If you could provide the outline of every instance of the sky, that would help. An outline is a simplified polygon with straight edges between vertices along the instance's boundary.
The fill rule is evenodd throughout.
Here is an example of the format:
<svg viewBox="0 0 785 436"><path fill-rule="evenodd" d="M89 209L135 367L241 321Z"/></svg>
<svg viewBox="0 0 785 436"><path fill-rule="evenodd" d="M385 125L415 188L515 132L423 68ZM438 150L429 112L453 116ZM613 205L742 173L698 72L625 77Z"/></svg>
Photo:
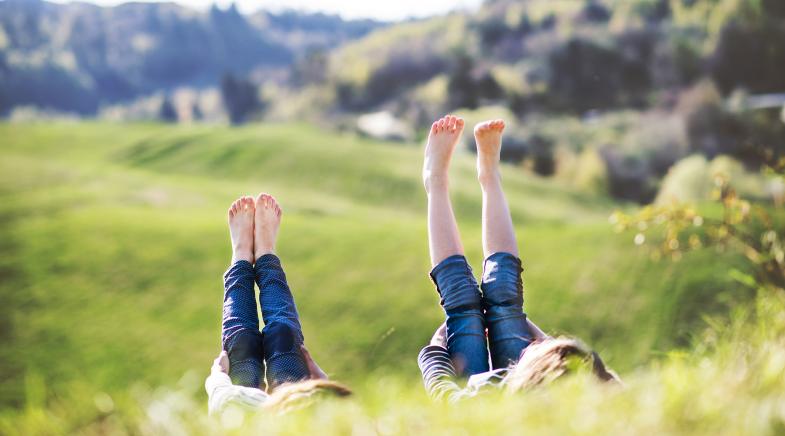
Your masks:
<svg viewBox="0 0 785 436"><path fill-rule="evenodd" d="M322 12L341 15L344 19L369 18L388 21L400 20L412 17L422 17L441 14L457 9L470 9L475 8L481 4L482 0L389 0L383 1L361 0L234 0L240 10L247 13L253 12L259 9L264 9L276 11L284 9L294 9L312 12ZM229 6L233 0L173 0L177 3L196 9L208 9L214 2L223 7ZM79 0L106 6L117 5L128 0ZM59 3L67 3L74 0L52 0Z"/></svg>

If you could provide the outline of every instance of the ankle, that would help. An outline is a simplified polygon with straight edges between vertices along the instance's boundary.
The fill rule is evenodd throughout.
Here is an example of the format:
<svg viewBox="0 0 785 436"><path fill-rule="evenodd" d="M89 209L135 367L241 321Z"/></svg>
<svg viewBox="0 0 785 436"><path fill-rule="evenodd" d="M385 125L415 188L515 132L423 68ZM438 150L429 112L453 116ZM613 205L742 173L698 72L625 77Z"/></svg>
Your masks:
<svg viewBox="0 0 785 436"><path fill-rule="evenodd" d="M242 260L249 262L249 263L253 263L254 260L252 251L250 249L234 248L232 255L232 265Z"/></svg>
<svg viewBox="0 0 785 436"><path fill-rule="evenodd" d="M254 252L254 259L258 259L263 256L269 254L273 254L274 256L275 252L274 247L261 247Z"/></svg>
<svg viewBox="0 0 785 436"><path fill-rule="evenodd" d="M482 168L478 170L478 180L480 184L483 189L495 187L499 185L501 181L501 174L498 168Z"/></svg>
<svg viewBox="0 0 785 436"><path fill-rule="evenodd" d="M449 184L448 178L446 174L436 174L432 172L430 173L425 173L423 177L423 181L426 193L429 194L436 191L444 191L448 190Z"/></svg>

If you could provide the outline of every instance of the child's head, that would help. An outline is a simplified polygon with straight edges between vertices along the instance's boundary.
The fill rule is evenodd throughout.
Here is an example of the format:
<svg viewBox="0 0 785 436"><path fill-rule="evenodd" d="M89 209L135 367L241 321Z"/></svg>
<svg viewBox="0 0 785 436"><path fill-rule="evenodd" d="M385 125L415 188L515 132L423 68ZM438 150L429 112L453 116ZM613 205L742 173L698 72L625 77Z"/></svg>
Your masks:
<svg viewBox="0 0 785 436"><path fill-rule="evenodd" d="M507 390L515 392L549 382L582 367L587 369L601 381L612 381L620 383L621 381L615 373L607 368L597 353L588 348L584 343L574 338L561 337L557 338L551 338L531 344L525 350L518 363L512 367L503 382Z"/></svg>
<svg viewBox="0 0 785 436"><path fill-rule="evenodd" d="M311 403L313 399L324 396L333 397L345 397L351 395L352 391L347 387L339 383L330 380L322 379L310 379L299 382L284 384L275 388L265 405L266 408L280 412L284 412L306 406Z"/></svg>

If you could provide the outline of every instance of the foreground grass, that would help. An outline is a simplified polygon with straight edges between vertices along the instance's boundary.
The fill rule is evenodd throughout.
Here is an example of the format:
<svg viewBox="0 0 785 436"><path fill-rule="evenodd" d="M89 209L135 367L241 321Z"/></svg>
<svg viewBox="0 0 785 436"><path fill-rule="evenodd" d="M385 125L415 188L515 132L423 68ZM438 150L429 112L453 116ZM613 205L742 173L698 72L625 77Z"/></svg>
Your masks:
<svg viewBox="0 0 785 436"><path fill-rule="evenodd" d="M782 295L761 295L754 304L737 309L730 324L717 325L706 331L691 352L673 352L656 364L642 368L627 376L624 387L602 386L580 374L523 394L510 394L494 391L456 405L430 402L420 387L397 377L375 379L358 386L355 396L347 400L323 400L286 414L250 413L229 410L216 419L206 416L201 390L201 377L195 374L185 375L175 387L154 390L138 386L129 393L113 398L103 393L92 396L75 393L47 408L30 406L12 417L0 415L0 431L10 434L46 434L76 432L87 434L357 434L595 434L776 435L785 432L785 300Z"/></svg>
<svg viewBox="0 0 785 436"><path fill-rule="evenodd" d="M396 147L298 125L249 126L241 129L88 123L64 124L1 124L0 224L0 406L7 425L41 432L100 431L101 427L135 429L155 423L148 402L161 403L149 386L171 386L185 374L184 385L172 398L185 398L183 413L193 413L189 401L205 402L198 386L217 350L220 320L221 275L228 261L225 208L238 195L268 190L280 199L286 211L279 249L297 299L309 348L325 369L336 378L359 387L358 400L320 407L337 408L288 425L320 425L318 420L345 415L364 422L382 414L425 413L421 424L426 427L438 409L421 395L415 357L441 319L436 295L429 281L423 195L419 179L422 152L416 147ZM612 235L606 220L614 204L505 167L505 181L525 260L526 311L550 332L568 332L589 341L623 375L659 359L676 346L688 346L703 313L722 313L746 295L725 273L739 265L735 257L706 252L691 253L678 263L653 263L630 243L628 235ZM470 155L457 156L452 176L455 206L470 261L479 270L481 259L479 223L480 199ZM399 401L409 405L381 413ZM400 428L415 430L416 419ZM181 418L197 426L199 418Z"/></svg>

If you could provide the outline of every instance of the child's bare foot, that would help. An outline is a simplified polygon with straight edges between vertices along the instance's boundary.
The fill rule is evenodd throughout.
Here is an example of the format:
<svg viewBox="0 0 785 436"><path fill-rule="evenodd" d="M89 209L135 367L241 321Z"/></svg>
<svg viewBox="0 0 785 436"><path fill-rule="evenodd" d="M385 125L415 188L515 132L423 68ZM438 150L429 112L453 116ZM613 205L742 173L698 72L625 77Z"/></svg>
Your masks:
<svg viewBox="0 0 785 436"><path fill-rule="evenodd" d="M238 261L243 260L253 263L254 239L254 201L252 197L245 196L238 199L231 205L228 211L228 219L233 252L232 257L232 265Z"/></svg>
<svg viewBox="0 0 785 436"><path fill-rule="evenodd" d="M476 125L474 129L474 133L477 147L477 164L478 178L481 184L498 180L500 177L499 165L501 144L501 138L505 125L503 120L498 119L483 122Z"/></svg>
<svg viewBox="0 0 785 436"><path fill-rule="evenodd" d="M254 248L255 246L254 257L256 259L266 254L273 254L281 220L282 212L275 198L269 194L263 193L256 198L255 207Z"/></svg>
<svg viewBox="0 0 785 436"><path fill-rule="evenodd" d="M425 150L425 156L423 170L423 179L426 191L429 192L434 188L447 188L447 177L450 160L456 145L463 131L464 125L464 120L458 117L448 115L438 120L432 124Z"/></svg>

